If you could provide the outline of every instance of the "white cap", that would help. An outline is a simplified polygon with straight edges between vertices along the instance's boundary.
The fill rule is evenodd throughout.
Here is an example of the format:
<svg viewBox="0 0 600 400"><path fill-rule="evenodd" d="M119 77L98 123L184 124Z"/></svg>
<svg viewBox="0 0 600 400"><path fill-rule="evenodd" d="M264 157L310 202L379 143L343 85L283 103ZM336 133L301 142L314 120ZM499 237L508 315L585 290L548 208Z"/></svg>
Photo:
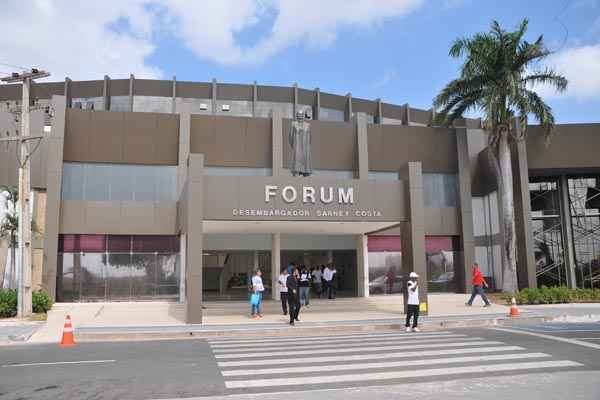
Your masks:
<svg viewBox="0 0 600 400"><path fill-rule="evenodd" d="M409 276L411 278L418 278L418 274L414 273L416 272L411 272Z"/></svg>

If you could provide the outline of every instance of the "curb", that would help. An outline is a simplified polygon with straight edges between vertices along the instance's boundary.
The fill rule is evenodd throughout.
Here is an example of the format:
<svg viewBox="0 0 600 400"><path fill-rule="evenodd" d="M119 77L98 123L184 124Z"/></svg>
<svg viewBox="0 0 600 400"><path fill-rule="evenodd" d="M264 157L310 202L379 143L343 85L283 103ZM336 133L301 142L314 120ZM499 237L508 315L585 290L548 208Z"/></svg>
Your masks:
<svg viewBox="0 0 600 400"><path fill-rule="evenodd" d="M116 327L111 331L103 329L86 328L74 330L76 342L132 341L176 340L212 338L219 337L272 337L295 336L305 334L315 335L315 330L319 331L318 336L336 335L342 333L356 333L404 330L404 325L401 321L391 322L372 324L367 322L349 325L311 325L290 327L283 323L281 327L270 326L245 328L233 327L229 329L221 327L213 328L208 327L194 328L183 326L179 329L166 332L160 328L142 327L138 328L132 327ZM534 324L547 321L548 317L534 316L521 316L519 317L500 317L484 319L458 320L424 321L419 325L425 331L432 331L451 328L479 328L486 327L511 326L525 324Z"/></svg>

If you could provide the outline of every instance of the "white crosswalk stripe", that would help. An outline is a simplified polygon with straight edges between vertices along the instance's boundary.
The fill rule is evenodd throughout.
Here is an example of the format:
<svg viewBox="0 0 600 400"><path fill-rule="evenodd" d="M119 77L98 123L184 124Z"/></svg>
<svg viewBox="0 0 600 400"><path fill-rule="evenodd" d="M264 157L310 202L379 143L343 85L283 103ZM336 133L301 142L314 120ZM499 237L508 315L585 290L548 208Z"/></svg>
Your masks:
<svg viewBox="0 0 600 400"><path fill-rule="evenodd" d="M550 354L539 352L529 352L524 347L508 345L502 342L445 331L418 334L386 333L373 333L369 334L304 337L290 337L262 339L218 339L209 341L218 365L225 380L225 387L234 391L244 389L277 388L315 384L351 386L366 385L372 382L389 381L426 377L442 379L447 376L466 374L486 374L500 372L577 368L583 364L569 360L554 360Z"/></svg>
<svg viewBox="0 0 600 400"><path fill-rule="evenodd" d="M383 340L388 340L392 339L398 341L413 340L413 335L398 334L396 335L392 335L381 337L348 338L338 339L333 339L321 337L313 341L315 343L356 343L375 342ZM269 341L254 343L226 344L211 344L212 349L226 349L233 348L237 349L246 348L259 348L276 346L280 347L284 343L297 343L299 339L295 338L291 341L280 342L276 341ZM464 337L467 335L457 334L431 335L426 334L417 336L421 339L430 338L457 338ZM301 338L303 341L310 340L310 339Z"/></svg>

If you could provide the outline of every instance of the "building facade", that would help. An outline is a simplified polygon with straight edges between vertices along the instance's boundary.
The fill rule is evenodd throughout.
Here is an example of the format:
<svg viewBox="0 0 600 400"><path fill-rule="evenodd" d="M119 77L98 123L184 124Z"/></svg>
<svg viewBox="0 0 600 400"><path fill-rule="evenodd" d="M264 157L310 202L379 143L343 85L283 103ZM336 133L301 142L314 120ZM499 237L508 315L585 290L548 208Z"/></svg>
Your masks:
<svg viewBox="0 0 600 400"><path fill-rule="evenodd" d="M403 277L413 269L423 277L422 301L426 301L428 291L469 292L471 264L478 262L494 287L502 284L501 229L496 179L490 167L486 136L478 120L463 120L452 128L434 127L432 111L310 90L294 87L145 80L129 79L34 84L32 92L37 108L32 118L33 134L46 132L32 158L33 207L38 231L34 244L33 289L41 288L61 301L93 301L171 299L186 302L188 322L202 322L202 301L246 298L248 277L256 267L263 269L267 289L275 298L278 292L271 289L282 267L292 262L314 267L332 263L337 267L341 295L358 296L400 292ZM596 154L600 144L600 124L559 125L551 142L546 144L538 127L528 127L528 139L513 146L519 287L542 285L600 286L600 159ZM289 135L294 114L310 109L313 173L311 177L293 177L289 168L292 156ZM19 106L20 85L1 85L0 90L0 124L5 132L18 129L10 110ZM16 184L17 173L14 146L0 148L0 184Z"/></svg>

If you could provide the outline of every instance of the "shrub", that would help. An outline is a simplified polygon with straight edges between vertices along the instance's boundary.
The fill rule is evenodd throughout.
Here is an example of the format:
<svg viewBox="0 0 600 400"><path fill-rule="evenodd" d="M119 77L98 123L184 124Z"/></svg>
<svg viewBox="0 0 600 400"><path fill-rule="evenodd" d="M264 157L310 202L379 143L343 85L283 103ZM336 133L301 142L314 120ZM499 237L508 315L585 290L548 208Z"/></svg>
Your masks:
<svg viewBox="0 0 600 400"><path fill-rule="evenodd" d="M17 290L6 290L0 289L0 318L8 318L16 316L17 312Z"/></svg>
<svg viewBox="0 0 600 400"><path fill-rule="evenodd" d="M525 288L516 293L515 297L518 304L552 304L576 302L596 302L600 301L600 288L591 289L587 288L570 289L564 286L552 287L541 286L540 288ZM509 305L512 297L511 294L504 294L503 298Z"/></svg>
<svg viewBox="0 0 600 400"><path fill-rule="evenodd" d="M32 294L32 307L34 313L45 313L50 310L53 304L53 301L50 296L43 292L39 291Z"/></svg>

